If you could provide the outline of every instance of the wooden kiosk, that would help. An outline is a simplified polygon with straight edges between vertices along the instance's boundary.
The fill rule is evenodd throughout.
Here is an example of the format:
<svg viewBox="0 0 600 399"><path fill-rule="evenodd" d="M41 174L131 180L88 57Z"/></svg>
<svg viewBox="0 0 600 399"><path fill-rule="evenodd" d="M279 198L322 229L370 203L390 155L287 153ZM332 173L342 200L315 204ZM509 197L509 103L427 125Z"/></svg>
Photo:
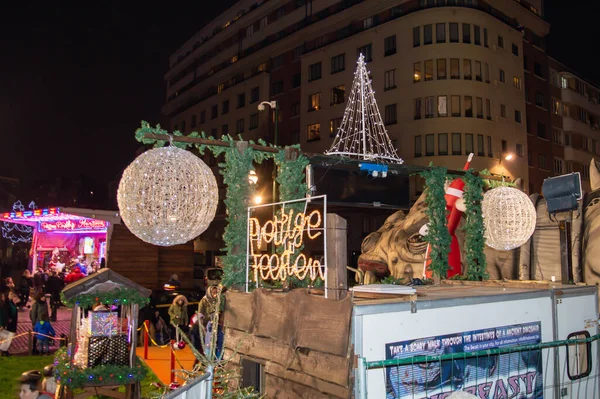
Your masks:
<svg viewBox="0 0 600 399"><path fill-rule="evenodd" d="M140 381L145 377L145 367L137 361L136 350L138 316L139 308L147 303L151 291L109 269L102 270L67 286L62 293L64 302L73 306L70 333L70 345L56 354L55 365L57 381L60 386L57 398L73 398L73 389L80 388L84 391L76 395L74 399L81 399L100 394L106 396L119 399L136 399L140 397ZM115 389L121 386L126 386L126 393L121 393Z"/></svg>

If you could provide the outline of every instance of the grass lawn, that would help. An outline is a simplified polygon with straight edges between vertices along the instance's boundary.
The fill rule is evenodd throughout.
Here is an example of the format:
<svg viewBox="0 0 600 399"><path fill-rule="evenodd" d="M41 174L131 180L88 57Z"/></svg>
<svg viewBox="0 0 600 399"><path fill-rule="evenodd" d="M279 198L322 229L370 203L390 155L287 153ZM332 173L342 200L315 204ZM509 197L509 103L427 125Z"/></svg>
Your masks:
<svg viewBox="0 0 600 399"><path fill-rule="evenodd" d="M10 399L19 398L18 393L20 386L17 380L24 371L31 370L42 370L46 366L53 363L54 358L51 356L13 356L9 357L0 357L0 399ZM148 376L141 382L142 390L142 397L145 398L157 397L159 391L149 384L159 379L148 369ZM100 399L105 397L94 397Z"/></svg>

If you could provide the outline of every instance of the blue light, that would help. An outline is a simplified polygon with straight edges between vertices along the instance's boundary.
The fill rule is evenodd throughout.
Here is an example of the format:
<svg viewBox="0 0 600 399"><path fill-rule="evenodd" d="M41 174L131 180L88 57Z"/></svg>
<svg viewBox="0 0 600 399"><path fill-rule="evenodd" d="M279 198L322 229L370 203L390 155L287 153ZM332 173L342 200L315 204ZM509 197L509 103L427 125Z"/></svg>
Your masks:
<svg viewBox="0 0 600 399"><path fill-rule="evenodd" d="M361 163L359 166L361 171L366 171L371 175L374 177L378 177L380 174L382 178L387 176L388 169L388 166L383 164Z"/></svg>

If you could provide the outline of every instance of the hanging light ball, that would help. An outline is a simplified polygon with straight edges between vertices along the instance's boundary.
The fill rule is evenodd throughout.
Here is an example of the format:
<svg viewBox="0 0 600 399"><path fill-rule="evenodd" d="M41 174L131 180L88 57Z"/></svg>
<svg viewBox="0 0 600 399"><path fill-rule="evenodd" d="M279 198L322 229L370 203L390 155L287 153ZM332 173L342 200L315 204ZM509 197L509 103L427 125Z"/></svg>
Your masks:
<svg viewBox="0 0 600 399"><path fill-rule="evenodd" d="M503 186L488 191L484 196L482 203L482 212L484 223L486 244L492 248L499 250L510 250L519 247L527 242L535 230L536 220L536 211L532 202L526 194L519 189Z"/></svg>
<svg viewBox="0 0 600 399"><path fill-rule="evenodd" d="M190 152L171 146L148 150L135 159L125 170L119 185L117 197L120 214L128 229L141 240L158 246L171 246L185 243L195 238L205 231L214 218L218 201L218 189L215 177L210 168L199 158Z"/></svg>
<svg viewBox="0 0 600 399"><path fill-rule="evenodd" d="M186 346L186 345L185 341L179 341L177 345L180 350L184 349Z"/></svg>

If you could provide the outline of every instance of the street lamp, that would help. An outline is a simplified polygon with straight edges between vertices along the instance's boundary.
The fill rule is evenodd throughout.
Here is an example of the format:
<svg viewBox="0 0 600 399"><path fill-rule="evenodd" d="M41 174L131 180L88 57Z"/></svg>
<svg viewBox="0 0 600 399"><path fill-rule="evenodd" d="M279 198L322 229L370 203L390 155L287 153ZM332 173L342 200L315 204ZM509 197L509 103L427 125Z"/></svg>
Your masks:
<svg viewBox="0 0 600 399"><path fill-rule="evenodd" d="M275 126L274 137L274 145L277 146L278 136L278 119L279 109L278 104L276 100L272 100L274 101L264 101L258 104L258 107L257 107L259 111L265 111L266 109L265 105L267 105L272 109L274 110L274 117L275 121L274 122Z"/></svg>
<svg viewBox="0 0 600 399"><path fill-rule="evenodd" d="M265 111L266 109L265 105L268 105L274 112L274 138L273 143L276 147L278 143L278 123L279 109L278 102L275 100L271 101L263 101L258 104L258 111ZM273 174L272 172L273 185L272 202L274 203L277 201L276 196L277 196L276 187L276 167L274 161L273 166Z"/></svg>
<svg viewBox="0 0 600 399"><path fill-rule="evenodd" d="M257 184L258 180L258 177L255 171L256 170L250 170L248 177L249 183L252 185Z"/></svg>

